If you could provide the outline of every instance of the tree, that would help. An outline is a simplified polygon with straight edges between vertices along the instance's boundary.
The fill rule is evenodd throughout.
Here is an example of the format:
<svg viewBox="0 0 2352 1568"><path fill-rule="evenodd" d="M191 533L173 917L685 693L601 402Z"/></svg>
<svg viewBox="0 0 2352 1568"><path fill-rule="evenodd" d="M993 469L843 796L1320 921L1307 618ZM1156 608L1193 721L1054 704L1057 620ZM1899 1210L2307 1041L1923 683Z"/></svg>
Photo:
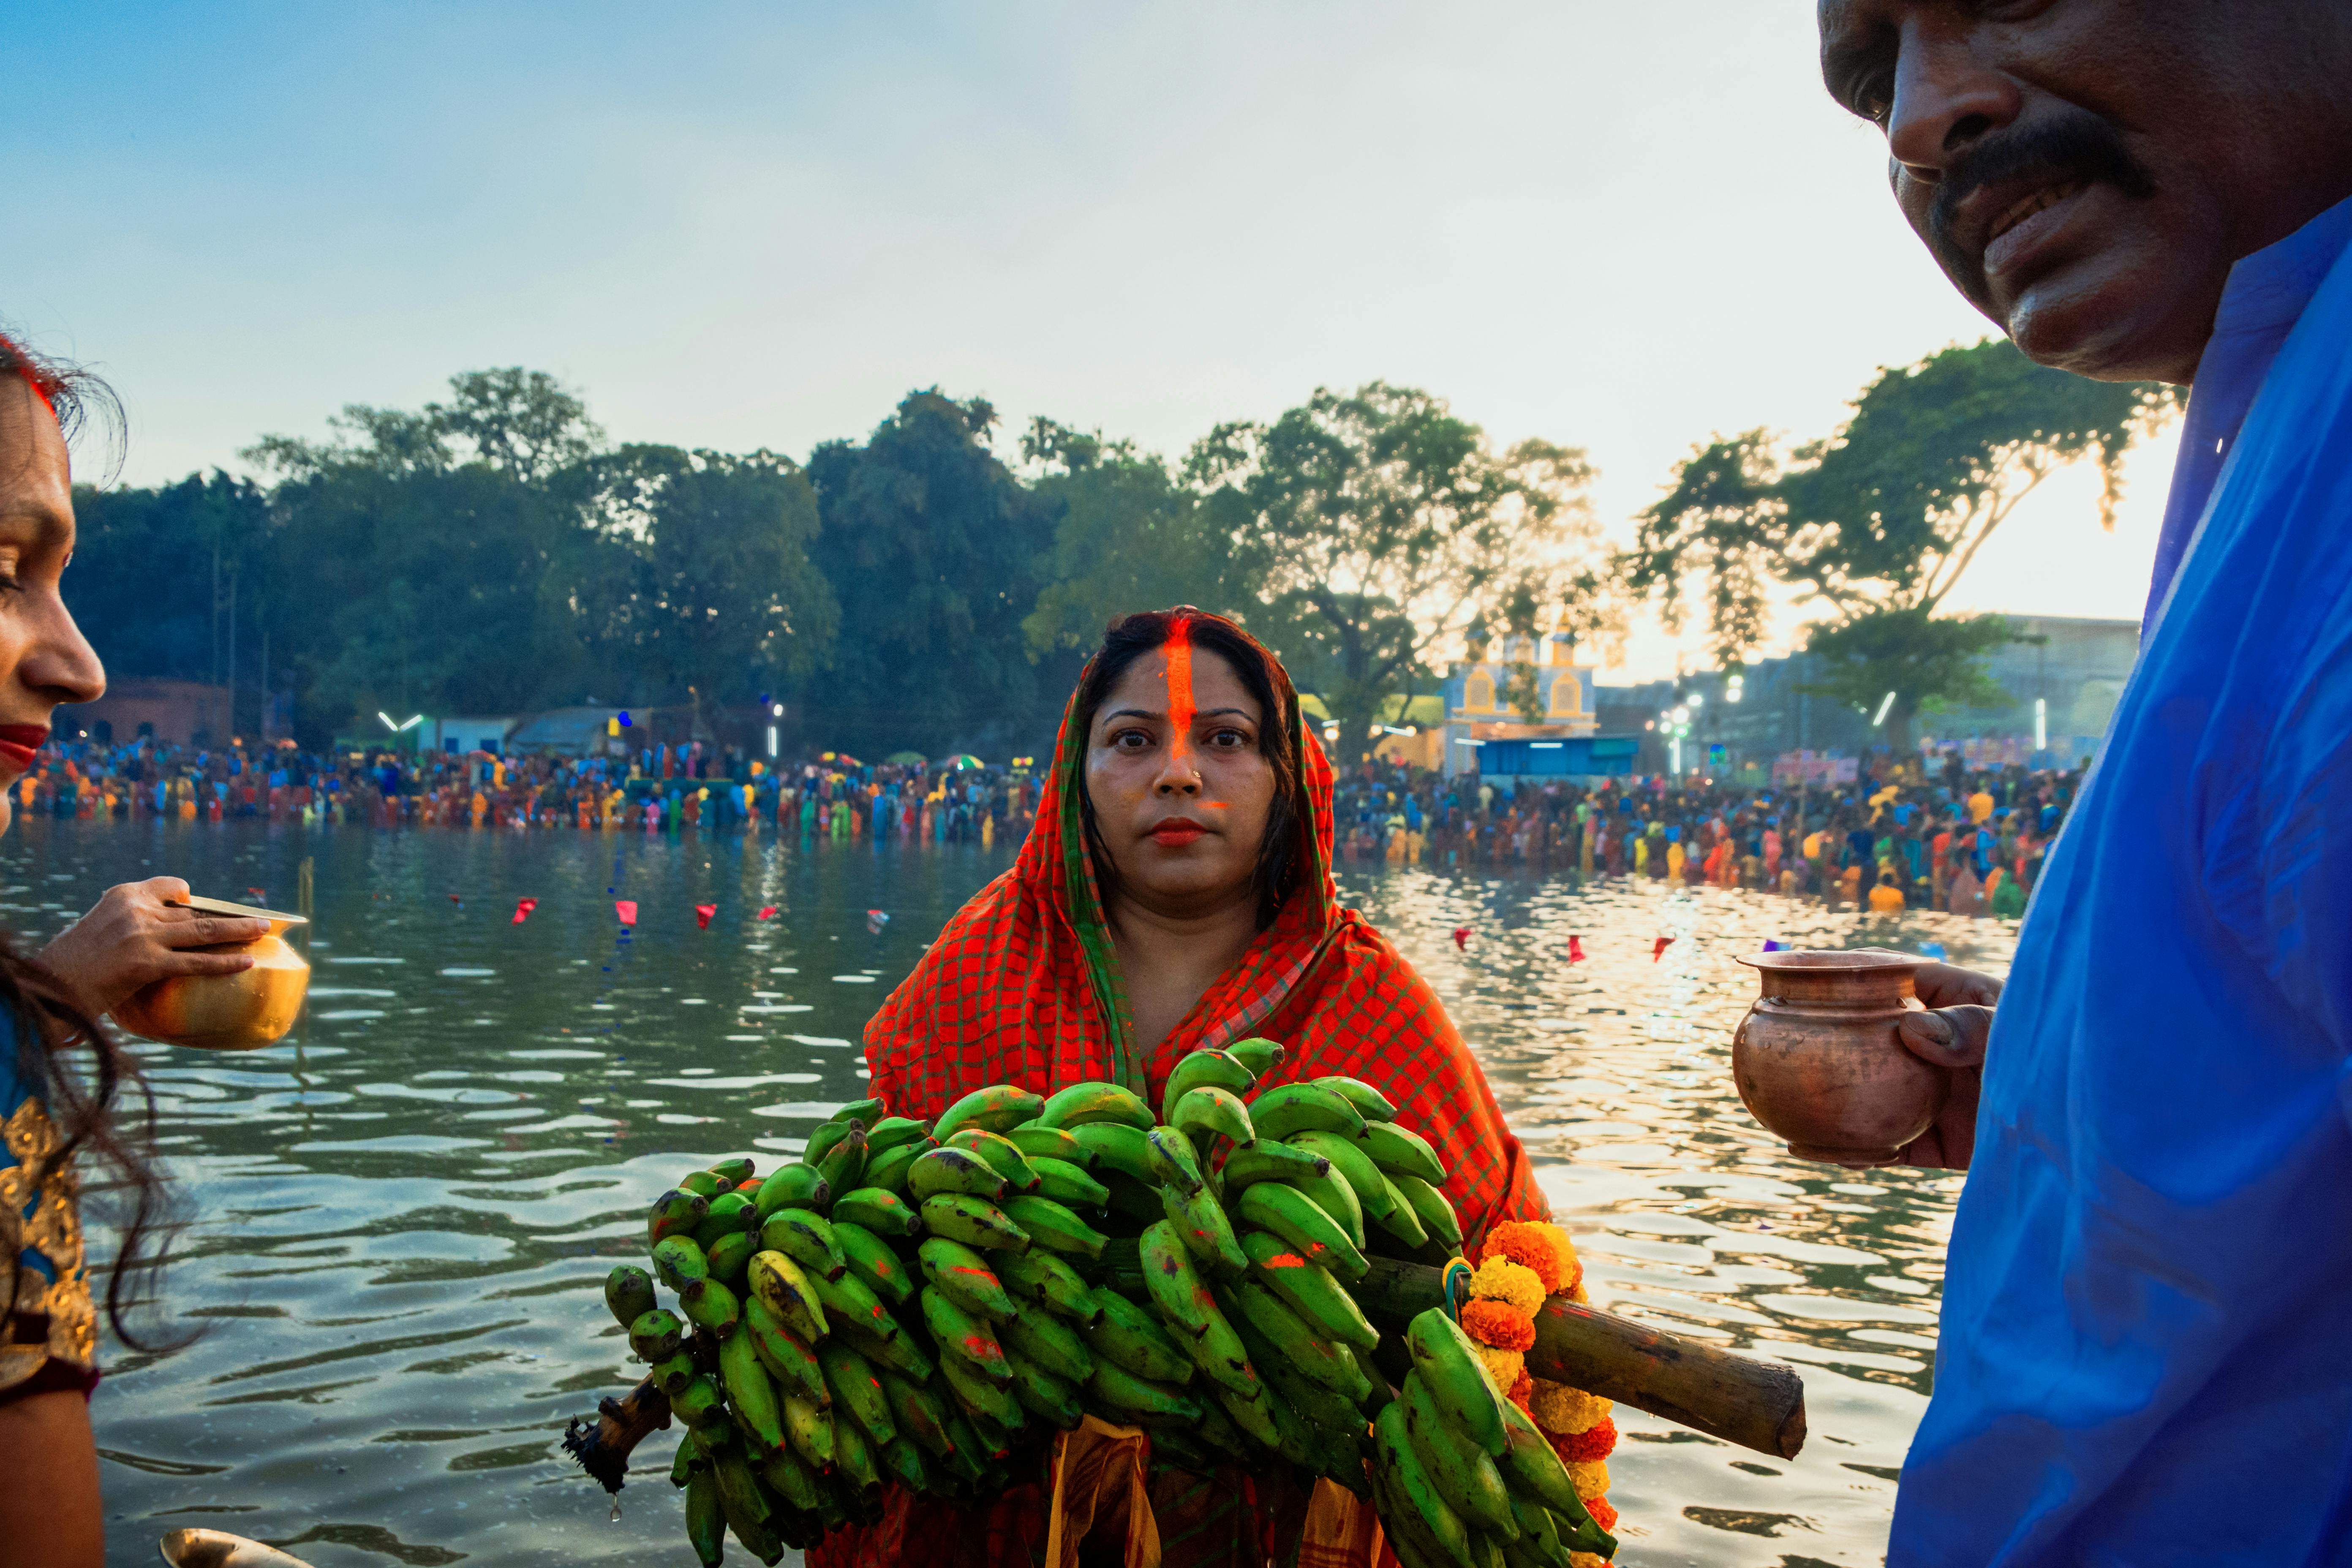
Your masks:
<svg viewBox="0 0 2352 1568"><path fill-rule="evenodd" d="M1570 605L1595 626L1602 621L1601 573L1575 570L1576 559L1597 537L1585 493L1591 475L1581 451L1531 438L1496 454L1482 431L1427 393L1375 382L1347 395L1323 389L1272 423L1223 425L1194 447L1185 468L1215 523L1265 563L1264 594L1273 613L1292 621L1310 663L1322 666L1317 686L1340 728L1343 762L1368 752L1372 722L1388 700L1475 624L1534 625L1546 606Z"/></svg>
<svg viewBox="0 0 2352 1568"><path fill-rule="evenodd" d="M1030 488L1056 512L1053 544L1035 567L1042 586L1023 627L1032 662L1058 650L1092 650L1111 621L1125 614L1189 604L1248 623L1262 608L1255 588L1264 568L1230 532L1219 529L1208 510L1160 457L1139 451L1129 441L1108 442L1039 416L1023 438L1023 458L1036 472Z"/></svg>
<svg viewBox="0 0 2352 1568"><path fill-rule="evenodd" d="M1900 754L1912 750L1911 723L1916 713L1958 706L1998 707L2008 703L2007 692L1984 670L1983 656L2005 643L2025 640L2007 619L1997 616L1937 617L1920 607L1900 607L1869 612L1814 627L1805 651L1813 658L1813 679L1801 689L1871 714L1886 702L1885 725L1892 748Z"/></svg>
<svg viewBox="0 0 2352 1568"><path fill-rule="evenodd" d="M1852 416L1835 435L1782 455L1776 438L1761 429L1709 442L1679 468L1671 491L1642 515L1635 545L1622 560L1630 589L1656 597L1670 628L1678 629L1692 580L1696 580L1717 658L1738 664L1764 642L1773 586L1793 589L1800 605L1825 605L1832 626L1855 628L1828 644L1874 707L1891 689L1890 735L1907 749L1909 719L1927 703L1984 700L1980 657L1953 658L1954 647L1974 642L1977 656L2010 635L1983 623L1968 634L1945 634L1934 614L1989 539L2050 473L2087 458L2102 468L2102 520L2111 528L2123 454L2172 406L2176 394L2154 384L2099 384L2034 364L2005 339L1948 349L1907 368L1883 371L1853 404Z"/></svg>
<svg viewBox="0 0 2352 1568"><path fill-rule="evenodd" d="M864 755L910 745L936 754L950 746L996 752L1038 748L1049 734L1071 671L1053 668L1047 680L1027 658L1022 623L1038 603L1037 564L1055 542L1052 508L1023 487L987 446L996 413L983 399L957 403L934 388L911 393L863 445L835 441L817 447L807 465L824 523L811 553L839 600L841 656L827 677L798 687L813 738Z"/></svg>

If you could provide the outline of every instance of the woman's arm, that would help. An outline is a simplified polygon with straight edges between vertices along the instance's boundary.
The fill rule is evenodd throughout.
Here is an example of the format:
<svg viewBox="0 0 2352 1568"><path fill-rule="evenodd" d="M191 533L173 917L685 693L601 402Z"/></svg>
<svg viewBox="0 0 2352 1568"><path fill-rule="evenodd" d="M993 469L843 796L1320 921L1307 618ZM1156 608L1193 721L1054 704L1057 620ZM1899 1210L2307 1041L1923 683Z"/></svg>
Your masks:
<svg viewBox="0 0 2352 1568"><path fill-rule="evenodd" d="M85 1395L75 1390L54 1390L0 1404L0 1568L101 1568L104 1553L97 1460Z"/></svg>

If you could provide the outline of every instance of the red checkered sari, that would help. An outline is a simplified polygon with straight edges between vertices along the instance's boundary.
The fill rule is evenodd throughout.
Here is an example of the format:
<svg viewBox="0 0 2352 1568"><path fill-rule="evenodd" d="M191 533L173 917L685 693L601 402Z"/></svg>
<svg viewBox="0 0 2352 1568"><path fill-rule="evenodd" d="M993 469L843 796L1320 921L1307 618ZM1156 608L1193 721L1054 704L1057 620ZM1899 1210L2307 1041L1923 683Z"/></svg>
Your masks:
<svg viewBox="0 0 2352 1568"><path fill-rule="evenodd" d="M1088 1079L1122 1081L1156 1105L1169 1069L1186 1052L1261 1035L1288 1047L1275 1081L1343 1074L1375 1084L1403 1110L1400 1121L1427 1135L1450 1167L1446 1192L1472 1238L1501 1219L1548 1217L1548 1208L1475 1062L1430 988L1382 935L1339 901L1331 875L1333 775L1278 662L1265 654L1290 731L1312 829L1300 837L1295 889L1267 929L1148 1058L1137 1050L1121 974L1085 838L1080 803L1087 741L1072 698L1038 814L1015 866L961 908L865 1030L872 1090L893 1114L930 1119L973 1088L1013 1081L1044 1095ZM877 1530L836 1531L810 1558L816 1568L868 1568L919 1539L930 1566L1028 1560L1045 1539L1041 1494L1024 1487L981 1519L894 1494L889 1520ZM1202 1517L1160 1518L1168 1566L1248 1562L1255 1542L1272 1551L1277 1519L1240 1485L1191 1489ZM1182 1505L1154 1481L1156 1506Z"/></svg>

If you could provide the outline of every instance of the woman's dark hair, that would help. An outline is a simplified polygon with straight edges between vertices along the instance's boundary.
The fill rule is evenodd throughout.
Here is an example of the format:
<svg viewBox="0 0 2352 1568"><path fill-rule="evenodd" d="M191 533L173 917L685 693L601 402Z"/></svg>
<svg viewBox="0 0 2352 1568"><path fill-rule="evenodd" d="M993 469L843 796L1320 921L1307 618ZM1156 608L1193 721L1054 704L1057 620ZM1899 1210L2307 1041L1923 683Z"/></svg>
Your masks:
<svg viewBox="0 0 2352 1568"><path fill-rule="evenodd" d="M1167 644L1181 621L1192 647L1219 655L1234 671L1261 709L1258 748L1272 767L1275 787L1254 878L1258 898L1257 929L1268 928L1297 881L1299 839L1309 813L1300 795L1297 761L1292 743L1295 697L1286 676L1260 645L1229 619L1186 606L1167 611L1136 613L1112 622L1080 682L1076 714L1081 737L1090 733L1093 720L1118 682L1140 657ZM1100 835L1082 773L1079 793L1087 844L1099 884L1107 895L1117 889L1117 871Z"/></svg>
<svg viewBox="0 0 2352 1568"><path fill-rule="evenodd" d="M108 384L84 368L31 353L0 325L0 375L15 375L29 385L55 415L62 435L70 445L94 426L105 441L104 481L110 481L121 462L124 422L121 403Z"/></svg>
<svg viewBox="0 0 2352 1568"><path fill-rule="evenodd" d="M106 1196L119 1219L120 1243L103 1296L109 1322L121 1342L136 1349L152 1348L128 1330L126 1320L161 1265L173 1220L165 1184L149 1156L154 1131L153 1098L135 1061L112 1040L63 980L0 932L0 1012L14 1026L18 1079L42 1104L59 1142L49 1153L24 1172L26 1197L37 1199L49 1177L84 1152L96 1157L105 1177L91 1188ZM104 384L87 372L37 357L0 332L0 373L23 378L52 410L68 441L94 419L113 435L121 430L120 404ZM126 1088L139 1106L137 1134L127 1137L117 1115ZM93 1058L89 1071L60 1070L59 1055L84 1047ZM8 1288L0 1310L13 1310L20 1257L10 1257ZM14 1105L0 1107L0 1119L15 1112Z"/></svg>

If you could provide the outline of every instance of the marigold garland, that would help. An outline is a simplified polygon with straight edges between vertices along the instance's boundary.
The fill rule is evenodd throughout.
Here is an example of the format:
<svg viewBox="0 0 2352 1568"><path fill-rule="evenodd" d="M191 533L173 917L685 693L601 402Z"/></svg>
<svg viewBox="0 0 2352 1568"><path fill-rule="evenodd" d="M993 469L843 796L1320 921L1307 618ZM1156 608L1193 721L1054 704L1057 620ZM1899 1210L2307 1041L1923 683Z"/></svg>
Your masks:
<svg viewBox="0 0 2352 1568"><path fill-rule="evenodd" d="M1536 1343L1536 1317L1547 1297L1559 1294L1579 1303L1589 1300L1581 1260L1563 1228L1545 1222L1506 1222L1494 1226L1467 1258L1474 1266L1458 1321L1496 1384L1528 1413L1559 1454L1579 1495L1603 1529L1613 1529L1619 1515L1604 1498L1611 1481L1605 1461L1618 1442L1610 1400L1534 1377L1525 1369L1525 1353ZM1601 1561L1589 1553L1572 1553L1570 1568L1590 1568Z"/></svg>
<svg viewBox="0 0 2352 1568"><path fill-rule="evenodd" d="M1611 1401L1560 1384L1536 1379L1530 1400L1530 1413L1538 1425L1549 1433L1573 1433L1584 1431L1609 1416L1614 1406Z"/></svg>
<svg viewBox="0 0 2352 1568"><path fill-rule="evenodd" d="M1474 1342L1474 1348L1497 1391L1509 1387L1524 1371L1524 1356L1522 1352L1477 1344Z"/></svg>
<svg viewBox="0 0 2352 1568"><path fill-rule="evenodd" d="M1564 1464L1571 1465L1607 1458L1613 1451L1618 1439L1618 1432L1612 1419L1604 1416L1601 1421L1580 1432L1548 1434L1551 1445Z"/></svg>
<svg viewBox="0 0 2352 1568"><path fill-rule="evenodd" d="M1620 1517L1617 1510L1606 1500L1605 1497L1597 1496L1583 1500L1586 1507L1597 1524L1605 1531L1613 1531Z"/></svg>
<svg viewBox="0 0 2352 1568"><path fill-rule="evenodd" d="M1607 1463L1602 1460L1586 1460L1566 1466L1569 1477L1580 1499L1585 1500L1589 1507L1592 1500L1604 1496L1611 1485Z"/></svg>
<svg viewBox="0 0 2352 1568"><path fill-rule="evenodd" d="M1547 1295L1565 1289L1570 1279L1575 1253L1564 1232L1556 1226L1539 1222L1506 1221L1492 1227L1486 1237L1482 1258L1507 1258L1536 1272Z"/></svg>
<svg viewBox="0 0 2352 1568"><path fill-rule="evenodd" d="M1534 1386L1534 1380L1522 1365L1519 1376L1507 1390L1507 1397L1518 1406L1533 1419L1533 1413L1529 1403Z"/></svg>
<svg viewBox="0 0 2352 1568"><path fill-rule="evenodd" d="M1463 1309L1460 1321L1463 1330L1480 1344L1507 1351L1524 1352L1535 1343L1535 1327L1528 1310L1509 1300L1495 1299L1473 1299Z"/></svg>

